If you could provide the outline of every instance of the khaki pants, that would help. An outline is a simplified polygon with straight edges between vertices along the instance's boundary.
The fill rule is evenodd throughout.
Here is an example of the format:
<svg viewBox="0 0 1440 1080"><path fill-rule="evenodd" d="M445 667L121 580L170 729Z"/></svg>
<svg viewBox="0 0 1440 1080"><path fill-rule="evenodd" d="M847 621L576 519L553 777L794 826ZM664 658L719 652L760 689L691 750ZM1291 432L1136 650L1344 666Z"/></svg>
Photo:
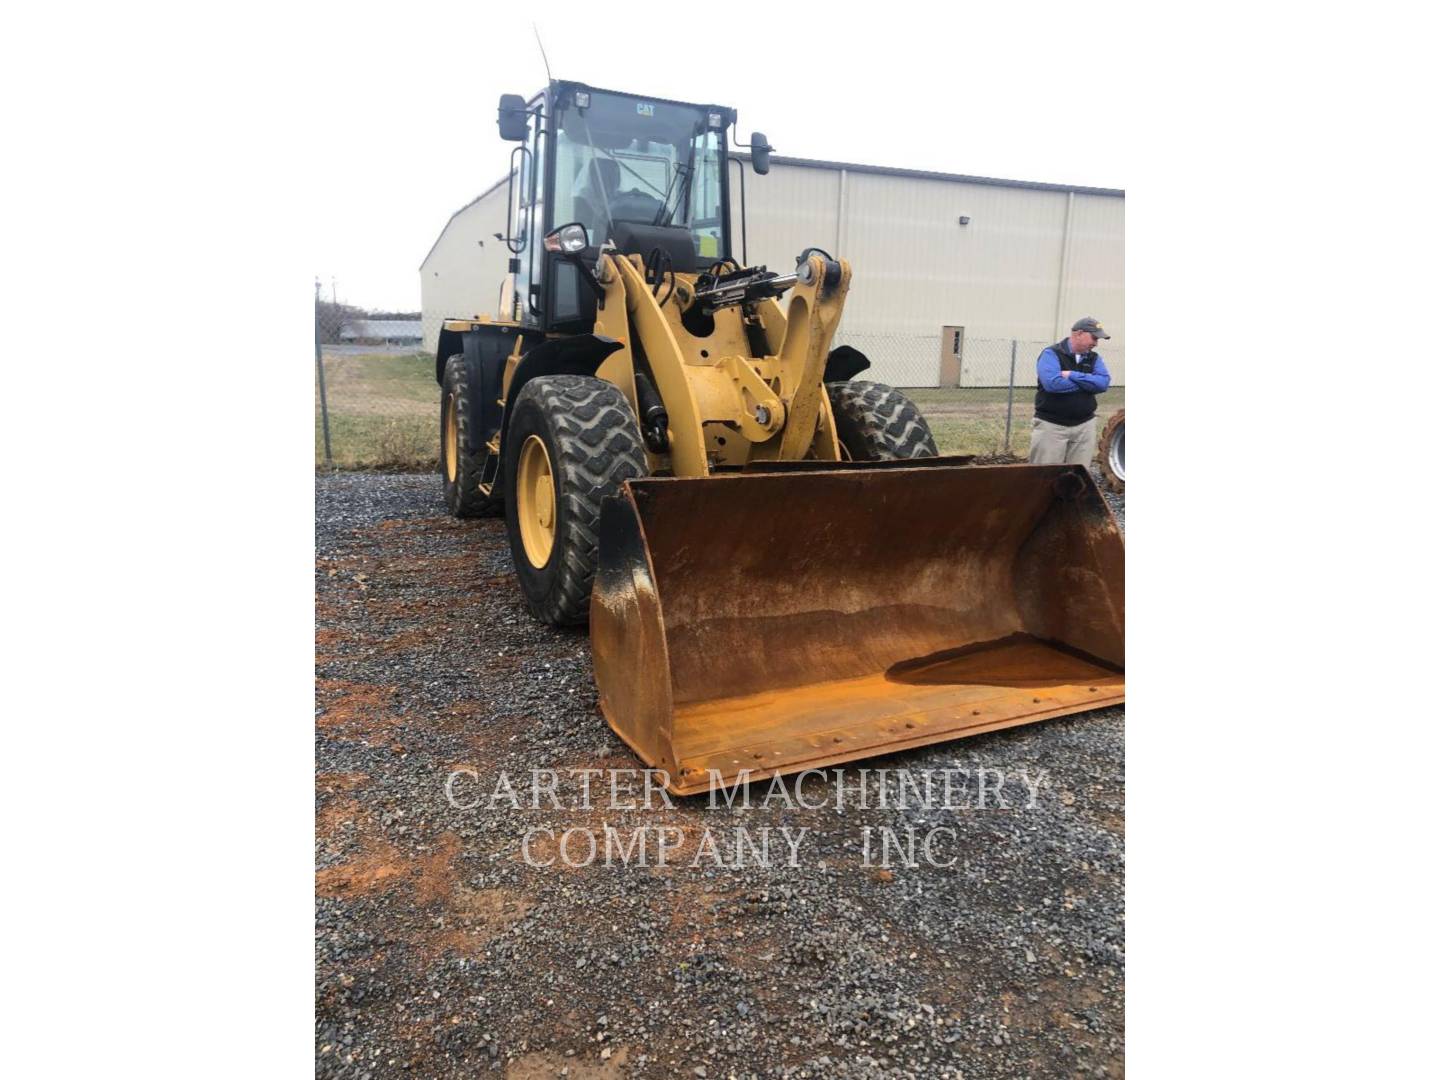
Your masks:
<svg viewBox="0 0 1440 1080"><path fill-rule="evenodd" d="M1092 416L1088 421L1074 426L1059 425L1036 418L1033 419L1028 461L1033 464L1049 464L1074 463L1089 466L1096 453L1097 443L1097 418Z"/></svg>

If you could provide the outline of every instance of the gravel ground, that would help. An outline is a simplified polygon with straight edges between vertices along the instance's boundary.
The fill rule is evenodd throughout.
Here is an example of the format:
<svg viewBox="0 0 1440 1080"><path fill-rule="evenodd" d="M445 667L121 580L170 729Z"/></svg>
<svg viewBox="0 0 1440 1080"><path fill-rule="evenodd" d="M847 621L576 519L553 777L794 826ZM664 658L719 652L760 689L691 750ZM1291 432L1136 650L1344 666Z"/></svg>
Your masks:
<svg viewBox="0 0 1440 1080"><path fill-rule="evenodd" d="M584 810L572 769L633 769L638 763L598 716L586 635L541 627L527 613L513 579L502 521L447 519L434 475L329 474L317 477L316 1075L324 1077L781 1077L1026 1077L1123 1076L1123 709L1104 710L849 765L843 781L810 776L801 794L824 809L799 809L764 783L753 785L749 810L695 797L649 810L609 810L601 788ZM544 835L531 850L548 867L527 864L521 845L528 828L600 828L677 827L683 842L667 866L565 866ZM725 843L736 827L806 830L798 864L733 869L693 859L706 826ZM954 830L936 842L936 861L884 868L865 858L865 828ZM968 776L953 809L893 804L898 775L880 769ZM530 809L530 769L558 770L562 808ZM1005 808L975 806L977 769L1003 770ZM522 807L468 805L490 795L502 770L515 782ZM876 807L883 785L892 805Z"/></svg>

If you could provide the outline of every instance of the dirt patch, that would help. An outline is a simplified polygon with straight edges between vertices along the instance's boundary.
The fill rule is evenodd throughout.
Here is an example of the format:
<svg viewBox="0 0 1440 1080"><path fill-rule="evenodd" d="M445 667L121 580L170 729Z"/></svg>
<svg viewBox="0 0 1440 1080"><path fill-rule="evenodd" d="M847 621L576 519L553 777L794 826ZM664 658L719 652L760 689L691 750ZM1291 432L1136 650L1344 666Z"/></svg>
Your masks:
<svg viewBox="0 0 1440 1080"><path fill-rule="evenodd" d="M517 890L504 888L476 890L461 886L456 888L449 899L444 928L439 929L424 942L427 953L433 958L450 951L463 956L476 955L497 936L525 917L535 906L534 901Z"/></svg>
<svg viewBox="0 0 1440 1080"><path fill-rule="evenodd" d="M414 880L416 901L424 905L447 900L456 889L457 879L456 859L461 849L460 841L454 834L446 833L441 837L438 845L427 854L416 858Z"/></svg>
<svg viewBox="0 0 1440 1080"><path fill-rule="evenodd" d="M354 791L366 785L370 779L365 773L318 773L316 777L317 791L328 793Z"/></svg>
<svg viewBox="0 0 1440 1080"><path fill-rule="evenodd" d="M359 855L345 862L317 871L316 890L318 895L340 899L369 895L408 884L416 904L427 905L447 900L457 887L456 860L460 852L460 842L452 833L445 833L432 849L413 854L404 852L388 841L366 836Z"/></svg>
<svg viewBox="0 0 1440 1080"><path fill-rule="evenodd" d="M395 688L338 680L318 680L317 685L317 706L316 727L323 731L331 731L340 737L360 739L367 746L389 745L391 730L404 719L391 709L391 701L395 693Z"/></svg>
<svg viewBox="0 0 1440 1080"><path fill-rule="evenodd" d="M599 1060L577 1057L569 1057L553 1052L534 1052L519 1058L509 1064L505 1072L506 1080L552 1080L563 1076L567 1080L616 1080L626 1075L625 1067L630 1057L629 1047L621 1046L612 1049L607 1048L598 1052ZM601 1057L608 1052L608 1058Z"/></svg>
<svg viewBox="0 0 1440 1080"><path fill-rule="evenodd" d="M374 893L408 878L413 871L407 859L395 847L383 842L367 841L363 854L346 862L316 871L316 892L318 896L340 899L349 899Z"/></svg>
<svg viewBox="0 0 1440 1080"><path fill-rule="evenodd" d="M460 839L447 832L431 850L411 854L382 839L365 835L359 854L339 864L316 872L316 895L337 900L377 899L391 913L395 930L431 963L450 953L462 956L476 956L495 938L532 911L536 902L518 889L502 887L476 889L461 883L458 862L462 855ZM354 799L338 799L320 815L331 826L357 810ZM435 917L416 917L414 907L437 913Z"/></svg>
<svg viewBox="0 0 1440 1080"><path fill-rule="evenodd" d="M315 827L317 838L332 839L335 833L348 826L353 827L363 818L365 812L357 799L343 796L329 800L317 811Z"/></svg>
<svg viewBox="0 0 1440 1080"><path fill-rule="evenodd" d="M386 654L401 652L423 651L448 646L450 642L449 635L437 634L435 627L418 627L414 629L398 631L390 635L379 647L380 651Z"/></svg>

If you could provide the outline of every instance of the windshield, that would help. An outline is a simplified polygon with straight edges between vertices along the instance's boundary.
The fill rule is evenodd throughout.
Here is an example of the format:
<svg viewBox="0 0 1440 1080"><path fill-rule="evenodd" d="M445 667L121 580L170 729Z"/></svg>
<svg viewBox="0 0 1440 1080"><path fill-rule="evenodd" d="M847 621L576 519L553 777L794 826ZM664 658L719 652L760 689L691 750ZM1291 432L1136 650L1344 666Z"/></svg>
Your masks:
<svg viewBox="0 0 1440 1080"><path fill-rule="evenodd" d="M720 131L710 127L710 113L698 108L590 91L590 105L582 109L570 104L561 114L557 131L554 223L584 223L595 246L609 239L615 221L682 226L690 230L700 261L726 256L723 242Z"/></svg>

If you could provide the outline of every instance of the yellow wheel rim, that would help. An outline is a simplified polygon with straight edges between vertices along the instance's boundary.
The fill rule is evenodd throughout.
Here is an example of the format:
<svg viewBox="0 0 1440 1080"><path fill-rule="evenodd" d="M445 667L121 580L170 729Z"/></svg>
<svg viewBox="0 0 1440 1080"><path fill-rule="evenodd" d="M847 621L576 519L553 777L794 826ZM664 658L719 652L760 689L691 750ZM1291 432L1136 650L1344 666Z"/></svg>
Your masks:
<svg viewBox="0 0 1440 1080"><path fill-rule="evenodd" d="M451 484L456 481L458 473L458 415L457 396L452 394L448 398L444 414L443 439L444 466L447 479Z"/></svg>
<svg viewBox="0 0 1440 1080"><path fill-rule="evenodd" d="M522 542L527 558L534 567L541 568L548 562L554 545L556 505L552 468L545 444L539 436L531 435L525 441L521 449L516 478L516 511Z"/></svg>

